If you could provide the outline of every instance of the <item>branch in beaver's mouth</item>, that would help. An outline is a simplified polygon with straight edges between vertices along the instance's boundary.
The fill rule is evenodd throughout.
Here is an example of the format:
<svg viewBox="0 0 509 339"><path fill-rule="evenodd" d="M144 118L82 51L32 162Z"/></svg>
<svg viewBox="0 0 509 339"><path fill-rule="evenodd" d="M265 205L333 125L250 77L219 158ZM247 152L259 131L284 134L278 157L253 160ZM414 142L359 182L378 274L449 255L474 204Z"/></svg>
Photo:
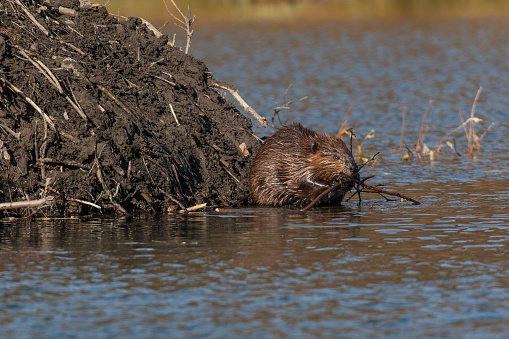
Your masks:
<svg viewBox="0 0 509 339"><path fill-rule="evenodd" d="M421 203L414 199L404 195L398 192L387 191L374 186L366 185L365 181L374 177L374 175L371 175L362 179L358 180L351 178L348 179L355 183L355 192L345 201L349 201L353 196L358 195L360 204L362 200L361 197L361 192L368 193L376 193L388 200L384 195L395 196L405 200L410 201L415 205L419 205ZM325 195L332 191L344 183L340 180L331 186L326 189L321 193L314 199L305 207L300 211L306 212L312 207Z"/></svg>

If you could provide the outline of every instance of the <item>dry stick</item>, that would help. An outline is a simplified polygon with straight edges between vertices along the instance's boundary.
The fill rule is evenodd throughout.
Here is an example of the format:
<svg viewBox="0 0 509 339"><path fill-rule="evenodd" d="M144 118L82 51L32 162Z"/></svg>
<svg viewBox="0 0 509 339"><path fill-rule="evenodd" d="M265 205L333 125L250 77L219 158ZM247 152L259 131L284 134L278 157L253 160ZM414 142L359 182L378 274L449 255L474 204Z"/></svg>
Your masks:
<svg viewBox="0 0 509 339"><path fill-rule="evenodd" d="M31 58L21 47L15 46L25 58L29 60L48 80L57 90L60 94L65 96L66 99L84 120L89 120L77 102L75 96L76 103L64 93L64 91L57 78L50 70L47 66L35 57Z"/></svg>
<svg viewBox="0 0 509 339"><path fill-rule="evenodd" d="M49 34L48 30L43 27L35 18L29 11L20 1L21 0L14 0L18 6L20 6L25 13L34 24L47 36L49 36Z"/></svg>
<svg viewBox="0 0 509 339"><path fill-rule="evenodd" d="M402 119L401 136L399 149L401 154L404 139L405 125L406 107L406 100L404 100L403 105L402 115Z"/></svg>
<svg viewBox="0 0 509 339"><path fill-rule="evenodd" d="M172 104L169 104L172 114L176 122L177 126L180 126L180 124L178 120L174 110Z"/></svg>
<svg viewBox="0 0 509 339"><path fill-rule="evenodd" d="M462 122L461 126L463 126L465 134L467 138L467 144L468 142L468 138L469 136L468 131L466 127L466 121L464 121L463 114L461 110L459 112L461 122ZM467 150L468 153L468 148ZM466 146L468 147L468 145Z"/></svg>
<svg viewBox="0 0 509 339"><path fill-rule="evenodd" d="M148 21L142 18L140 18L140 19L144 25L145 24L148 29L153 32L153 34L157 37L155 38L159 38L163 36L163 34Z"/></svg>
<svg viewBox="0 0 509 339"><path fill-rule="evenodd" d="M486 130L485 132L484 130L484 132L479 139L479 142L483 140L485 136L495 125L496 124L492 122Z"/></svg>
<svg viewBox="0 0 509 339"><path fill-rule="evenodd" d="M115 201L111 192L111 191L106 184L103 179L102 170L98 159L96 159L97 170L96 174L98 179L106 192L110 201L114 206L116 208L120 211L126 216L130 216L130 215L120 204Z"/></svg>
<svg viewBox="0 0 509 339"><path fill-rule="evenodd" d="M475 110L480 94L482 90L482 85L478 90L475 97L472 107L470 117L470 122L467 143L468 141L468 155L472 157L473 151L473 135L475 132L475 123L473 117L474 119Z"/></svg>
<svg viewBox="0 0 509 339"><path fill-rule="evenodd" d="M184 210L180 210L179 213L182 214L198 210L205 208L207 205L207 203L201 203L203 204L194 205L196 206L188 207L188 208Z"/></svg>
<svg viewBox="0 0 509 339"><path fill-rule="evenodd" d="M170 0L172 3L174 7L179 13L181 15L182 19L177 18L169 9L167 5L165 0L163 0L163 2L165 6L168 13L178 22L183 26L177 25L177 26L184 30L186 32L187 40L185 52L187 54L189 50L191 42L191 39L194 31L191 28L192 24L194 23L195 17L192 17L191 12L189 5L188 4L188 9L189 15L188 17L183 13L174 1L175 0Z"/></svg>
<svg viewBox="0 0 509 339"><path fill-rule="evenodd" d="M223 167L226 172L236 181L240 184L241 184L241 181L234 176L225 166Z"/></svg>
<svg viewBox="0 0 509 339"><path fill-rule="evenodd" d="M35 58L31 58L21 47L17 46L15 46L19 51L22 56L23 56L39 70L49 81L57 90L60 94L64 94L63 88L61 86L58 80L54 75L49 69L49 68L42 63L42 62Z"/></svg>
<svg viewBox="0 0 509 339"><path fill-rule="evenodd" d="M131 116L134 117L134 114L118 99L108 90L102 86L100 85L95 85L97 88L106 94L119 106L127 113Z"/></svg>
<svg viewBox="0 0 509 339"><path fill-rule="evenodd" d="M144 157L142 155L142 160L146 170L153 185L158 188L160 192L161 192L167 197L174 202L183 210L187 210L185 206L179 201L173 197L164 190L160 188L156 185L154 180L149 170ZM155 161L149 157L148 158L148 159L156 164L156 165L161 166Z"/></svg>
<svg viewBox="0 0 509 339"><path fill-rule="evenodd" d="M385 194L393 196L396 196L405 200L410 201L415 205L420 205L420 202L414 199L401 194L398 192L393 192L385 190L372 186L366 185L364 182L368 179L372 178L374 176L370 176L360 180L355 180L356 184L362 187L373 191L379 194ZM321 193L314 199L305 208L301 209L302 212L306 212L312 207L326 194L327 194L339 186L342 182L338 182L326 189ZM358 190L359 198L360 200L360 190ZM372 193L374 192L363 191L366 193Z"/></svg>
<svg viewBox="0 0 509 339"><path fill-rule="evenodd" d="M306 206L305 208L301 209L302 212L306 212L307 211L312 207L326 194L327 194L336 188L340 185L341 185L341 181L340 181L326 189L321 193Z"/></svg>
<svg viewBox="0 0 509 339"><path fill-rule="evenodd" d="M177 84L161 77L154 75L152 75L153 77L162 81L166 83L167 83L172 86L176 86Z"/></svg>
<svg viewBox="0 0 509 339"><path fill-rule="evenodd" d="M393 196L396 196L405 200L410 201L415 205L419 205L422 204L418 201L414 199L401 194L397 192L385 191L387 190L380 189L376 187L363 184L362 182L361 185L361 186L367 189L373 190L374 191L378 193L385 194Z"/></svg>
<svg viewBox="0 0 509 339"><path fill-rule="evenodd" d="M424 132L424 128L427 116L428 116L429 112L432 102L432 100L429 101L429 102L422 121L421 124L417 142L416 147L416 152L419 152L421 147L422 140Z"/></svg>
<svg viewBox="0 0 509 339"><path fill-rule="evenodd" d="M91 202L85 201L80 199L72 198L68 198L69 201L71 201L87 205L91 206L100 210L102 209L101 206L98 205Z"/></svg>
<svg viewBox="0 0 509 339"><path fill-rule="evenodd" d="M374 160L376 156L379 156L377 155L381 153L379 152L376 153L372 156L358 168L358 171L360 171L365 165ZM366 177L369 178L371 177Z"/></svg>
<svg viewBox="0 0 509 339"><path fill-rule="evenodd" d="M52 196L48 196L46 197L41 199L28 201L18 201L14 202L0 203L0 210L10 209L29 208L41 207L44 204L52 202L55 198Z"/></svg>
<svg viewBox="0 0 509 339"><path fill-rule="evenodd" d="M220 82L212 81L211 85L215 87L220 88L224 90L227 90L238 102L245 111L250 114L259 122L262 127L267 127L267 123L266 118L261 116L252 108L246 103L238 93L238 89L224 82Z"/></svg>
<svg viewBox="0 0 509 339"><path fill-rule="evenodd" d="M88 120L88 118L84 112L75 95L74 92L71 87L69 80L67 78L67 84L70 91L72 95L73 99L72 101L67 95L66 98L68 101L75 109L78 113L84 120Z"/></svg>
<svg viewBox="0 0 509 339"><path fill-rule="evenodd" d="M436 149L438 149L445 141L445 140L460 129L463 128L468 139L468 132L466 129L466 124L471 120L470 118L465 121L463 121L463 117L461 111L460 112L460 118L462 122L460 125L449 132L437 143Z"/></svg>
<svg viewBox="0 0 509 339"><path fill-rule="evenodd" d="M19 141L20 139L21 133L19 132L15 132L7 126L4 124L0 122L0 128L1 128L10 134L14 137Z"/></svg>
<svg viewBox="0 0 509 339"><path fill-rule="evenodd" d="M91 168L90 166L84 165L75 161L57 160L55 160L51 158L40 158L42 159L38 159L38 163L45 164L49 165L64 166L72 168L80 168L86 170L90 170Z"/></svg>
<svg viewBox="0 0 509 339"><path fill-rule="evenodd" d="M6 79L2 77L0 80L6 84L11 90L17 94L23 99L39 113L43 118L50 126L55 133L57 133L57 131L55 125L46 113L43 112L41 108L37 105L27 96L18 88L11 83Z"/></svg>
<svg viewBox="0 0 509 339"><path fill-rule="evenodd" d="M43 158L47 157L46 156L46 152L48 140L48 129L47 124L44 120L44 133L43 142L40 149L40 156ZM46 177L45 167L43 164L41 167L41 175L42 179L45 179Z"/></svg>
<svg viewBox="0 0 509 339"><path fill-rule="evenodd" d="M353 107L354 103L353 101L349 106L347 110L344 115L342 123L340 126L340 128L337 134L337 137L340 137L343 133L344 129L345 130L347 122L347 118L351 111Z"/></svg>

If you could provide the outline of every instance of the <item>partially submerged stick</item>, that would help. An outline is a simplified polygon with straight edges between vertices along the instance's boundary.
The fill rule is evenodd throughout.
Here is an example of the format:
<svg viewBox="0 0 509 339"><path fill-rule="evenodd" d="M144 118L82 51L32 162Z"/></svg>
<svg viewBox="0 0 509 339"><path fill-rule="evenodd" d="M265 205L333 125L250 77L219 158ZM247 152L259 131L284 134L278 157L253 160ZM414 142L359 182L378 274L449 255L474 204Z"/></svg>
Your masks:
<svg viewBox="0 0 509 339"><path fill-rule="evenodd" d="M410 201L415 205L419 205L422 204L418 201L414 199L399 193L400 192L395 192L384 190L374 186L371 186L363 184L361 186L367 189L372 190L378 193L385 194L398 197L405 200ZM369 193L371 192L366 192Z"/></svg>
<svg viewBox="0 0 509 339"><path fill-rule="evenodd" d="M337 183L333 185L326 189L321 193L306 206L305 208L301 209L302 212L306 212L307 211L312 207L325 195L332 191L336 188L341 184L341 182L337 182Z"/></svg>
<svg viewBox="0 0 509 339"><path fill-rule="evenodd" d="M415 205L420 205L420 202L414 199L404 195L398 192L387 191L374 186L366 185L365 182L368 179L372 178L374 176L369 176L361 180L351 180L356 183L358 187L361 187L372 191L374 192L364 191L362 192L369 193L376 193L399 197L400 198L411 202ZM325 195L329 193L335 189L341 184L341 180L326 189L321 193L314 199L305 207L300 211L305 212L311 208ZM357 189L357 193L361 194L360 193L360 189Z"/></svg>

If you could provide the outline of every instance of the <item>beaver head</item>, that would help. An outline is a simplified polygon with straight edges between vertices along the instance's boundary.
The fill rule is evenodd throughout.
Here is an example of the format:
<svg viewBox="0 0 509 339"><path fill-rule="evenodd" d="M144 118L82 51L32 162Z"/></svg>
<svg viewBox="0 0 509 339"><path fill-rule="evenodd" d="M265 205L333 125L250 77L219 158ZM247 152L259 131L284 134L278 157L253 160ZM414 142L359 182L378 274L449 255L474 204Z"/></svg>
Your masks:
<svg viewBox="0 0 509 339"><path fill-rule="evenodd" d="M351 179L359 179L359 169L350 151L342 140L336 137L320 134L316 134L310 141L308 145L309 163L314 179L318 179L328 183L342 181L350 183Z"/></svg>

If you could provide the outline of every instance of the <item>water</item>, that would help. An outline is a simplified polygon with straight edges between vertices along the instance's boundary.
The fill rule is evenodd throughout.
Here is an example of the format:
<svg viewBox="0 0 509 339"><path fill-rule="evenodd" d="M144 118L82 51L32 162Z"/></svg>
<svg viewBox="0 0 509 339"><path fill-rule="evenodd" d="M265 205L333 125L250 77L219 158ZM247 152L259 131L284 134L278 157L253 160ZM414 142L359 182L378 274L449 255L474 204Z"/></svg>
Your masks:
<svg viewBox="0 0 509 339"><path fill-rule="evenodd" d="M509 87L505 85L509 76L507 23L492 20L425 21L401 22L394 21L329 23L318 26L272 26L212 27L195 32L194 53L205 60L217 79L237 84L243 97L261 113L268 114L291 82L290 98L310 95L310 99L281 114L284 120L301 120L304 124L326 132L336 131L349 104L355 102L349 121L361 137L374 128L377 136L365 142L365 153L381 151L379 163L363 172L376 175L371 181L421 200L421 205L388 201L376 195L364 194L361 206L354 199L336 208L316 208L305 214L293 209L246 208L157 218L44 220L0 224L0 336L17 338L116 337L128 338L225 337L435 337L506 338L509 328L509 156L507 151ZM434 99L428 120L431 125L424 141L431 145L460 123L457 110L468 114L478 86L484 87L476 110L486 126L492 122L496 125L486 136L476 160L447 151L433 163L427 160L402 162L393 148L399 145L403 100L408 108L406 143L412 146L429 99ZM464 135L456 134L459 152L465 153Z"/></svg>

